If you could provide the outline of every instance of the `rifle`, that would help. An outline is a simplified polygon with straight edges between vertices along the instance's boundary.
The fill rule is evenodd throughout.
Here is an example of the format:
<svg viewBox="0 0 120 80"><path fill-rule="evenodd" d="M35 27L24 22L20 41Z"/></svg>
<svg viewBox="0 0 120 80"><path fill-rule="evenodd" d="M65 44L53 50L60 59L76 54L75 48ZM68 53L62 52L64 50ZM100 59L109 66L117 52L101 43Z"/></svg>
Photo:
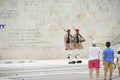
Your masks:
<svg viewBox="0 0 120 80"><path fill-rule="evenodd" d="M104 46L106 45L102 43L98 43L98 45L100 45ZM95 40L92 36L89 36L90 39Z"/></svg>
<svg viewBox="0 0 120 80"><path fill-rule="evenodd" d="M62 29L66 32L67 32L65 28L62 27Z"/></svg>
<svg viewBox="0 0 120 80"><path fill-rule="evenodd" d="M66 29L62 27L62 29L66 32L68 31ZM68 36L69 35L73 38L74 38L69 32ZM69 43L69 41L66 42ZM72 41L73 43L73 40Z"/></svg>
<svg viewBox="0 0 120 80"><path fill-rule="evenodd" d="M80 33L78 34L83 40L80 42L84 42L85 40L81 34ZM73 26L74 31L76 31L76 30Z"/></svg>
<svg viewBox="0 0 120 80"><path fill-rule="evenodd" d="M88 36L91 38L89 39L95 40L92 36Z"/></svg>
<svg viewBox="0 0 120 80"><path fill-rule="evenodd" d="M65 28L62 27L62 29L66 32L67 32ZM70 33L69 35L73 38L73 37Z"/></svg>

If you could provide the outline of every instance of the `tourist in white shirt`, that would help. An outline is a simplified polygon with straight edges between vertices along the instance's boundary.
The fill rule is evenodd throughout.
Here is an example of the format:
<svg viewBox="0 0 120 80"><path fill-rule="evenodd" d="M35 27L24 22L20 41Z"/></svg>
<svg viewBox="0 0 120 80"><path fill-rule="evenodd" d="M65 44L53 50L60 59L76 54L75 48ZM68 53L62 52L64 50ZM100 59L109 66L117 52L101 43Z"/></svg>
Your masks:
<svg viewBox="0 0 120 80"><path fill-rule="evenodd" d="M120 78L120 46L117 51L118 55L117 53L116 57L117 58L116 63L118 68L119 76Z"/></svg>
<svg viewBox="0 0 120 80"><path fill-rule="evenodd" d="M88 65L90 78L92 80L93 76L92 78L93 74L93 71L95 68L97 80L99 80L99 75L100 61L99 59L100 55L100 51L101 51L99 47L95 46L97 45L97 41L92 41L92 47L89 48L88 52L89 56Z"/></svg>

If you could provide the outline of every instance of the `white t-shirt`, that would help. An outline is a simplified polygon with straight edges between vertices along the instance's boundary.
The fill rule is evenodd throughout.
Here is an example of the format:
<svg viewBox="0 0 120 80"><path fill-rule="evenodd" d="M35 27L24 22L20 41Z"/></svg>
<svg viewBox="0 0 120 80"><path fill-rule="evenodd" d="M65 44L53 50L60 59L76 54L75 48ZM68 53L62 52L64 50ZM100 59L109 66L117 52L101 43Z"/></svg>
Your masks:
<svg viewBox="0 0 120 80"><path fill-rule="evenodd" d="M118 54L114 57L118 58L118 63L120 63L120 54Z"/></svg>
<svg viewBox="0 0 120 80"><path fill-rule="evenodd" d="M99 55L101 50L100 49L99 47L90 47L88 52L90 61L92 59L99 59Z"/></svg>

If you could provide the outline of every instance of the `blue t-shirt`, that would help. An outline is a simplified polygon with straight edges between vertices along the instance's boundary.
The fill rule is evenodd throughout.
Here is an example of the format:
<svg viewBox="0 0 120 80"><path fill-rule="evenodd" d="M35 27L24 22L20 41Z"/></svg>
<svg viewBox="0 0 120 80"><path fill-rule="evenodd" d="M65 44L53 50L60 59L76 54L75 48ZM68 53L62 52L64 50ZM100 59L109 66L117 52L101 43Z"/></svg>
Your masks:
<svg viewBox="0 0 120 80"><path fill-rule="evenodd" d="M111 48L107 48L103 51L103 55L105 58L105 62L112 62L113 60L114 50Z"/></svg>

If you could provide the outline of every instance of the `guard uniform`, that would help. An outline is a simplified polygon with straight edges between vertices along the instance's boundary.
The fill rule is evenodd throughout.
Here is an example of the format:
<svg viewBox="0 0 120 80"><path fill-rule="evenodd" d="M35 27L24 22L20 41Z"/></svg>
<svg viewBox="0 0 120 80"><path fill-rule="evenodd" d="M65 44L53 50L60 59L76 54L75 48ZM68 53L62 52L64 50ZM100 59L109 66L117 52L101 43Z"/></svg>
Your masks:
<svg viewBox="0 0 120 80"><path fill-rule="evenodd" d="M76 34L73 35L74 39L73 44L75 55L76 53L75 57L77 60L77 63L80 63L83 62L77 59L81 56L80 55L80 51L79 53L80 49L84 49L83 48L82 42L85 42L85 40L79 33L79 29L76 29Z"/></svg>
<svg viewBox="0 0 120 80"><path fill-rule="evenodd" d="M72 57L73 44L73 39L74 39L72 35L70 34L70 30L69 28L66 32L68 33L66 34L65 34L64 38L65 50L69 51L68 52L69 65L70 64L72 64L73 63L71 59Z"/></svg>

